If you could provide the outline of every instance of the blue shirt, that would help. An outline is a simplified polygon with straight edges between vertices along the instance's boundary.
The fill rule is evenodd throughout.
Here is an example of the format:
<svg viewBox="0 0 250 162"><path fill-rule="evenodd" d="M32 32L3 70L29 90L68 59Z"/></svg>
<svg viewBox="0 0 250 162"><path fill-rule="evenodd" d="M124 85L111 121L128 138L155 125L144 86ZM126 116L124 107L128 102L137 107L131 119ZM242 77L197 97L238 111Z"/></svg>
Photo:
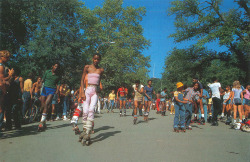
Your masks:
<svg viewBox="0 0 250 162"><path fill-rule="evenodd" d="M144 90L148 96L152 96L153 91L153 87L150 87L150 89L147 85L146 87L145 85Z"/></svg>
<svg viewBox="0 0 250 162"><path fill-rule="evenodd" d="M207 96L206 97L206 99L209 99L210 98L209 94L207 90L203 89L203 96ZM205 97L203 97L203 98L204 98Z"/></svg>
<svg viewBox="0 0 250 162"><path fill-rule="evenodd" d="M161 94L161 96L165 96L166 95L165 91L162 91ZM165 101L165 98L167 97L161 97L160 101Z"/></svg>

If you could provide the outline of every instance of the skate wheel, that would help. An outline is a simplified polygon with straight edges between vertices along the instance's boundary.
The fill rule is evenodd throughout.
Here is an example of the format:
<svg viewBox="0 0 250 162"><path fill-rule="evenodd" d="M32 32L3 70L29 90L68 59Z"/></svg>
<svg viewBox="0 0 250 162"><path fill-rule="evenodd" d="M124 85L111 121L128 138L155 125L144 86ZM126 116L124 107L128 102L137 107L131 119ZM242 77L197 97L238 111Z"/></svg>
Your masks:
<svg viewBox="0 0 250 162"><path fill-rule="evenodd" d="M85 142L86 146L88 146L92 143L90 142L92 141L88 140Z"/></svg>
<svg viewBox="0 0 250 162"><path fill-rule="evenodd" d="M82 140L81 143L84 147L86 144L84 140Z"/></svg>

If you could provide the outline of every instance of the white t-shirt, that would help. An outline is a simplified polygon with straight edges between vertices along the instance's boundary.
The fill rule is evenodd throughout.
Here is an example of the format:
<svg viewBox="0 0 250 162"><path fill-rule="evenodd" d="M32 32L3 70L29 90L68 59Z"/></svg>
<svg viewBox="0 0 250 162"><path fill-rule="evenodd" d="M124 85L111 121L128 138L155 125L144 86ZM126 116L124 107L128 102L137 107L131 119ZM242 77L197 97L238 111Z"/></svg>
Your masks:
<svg viewBox="0 0 250 162"><path fill-rule="evenodd" d="M220 90L221 84L218 82L214 83L208 85L210 88L212 92L212 98L216 97L219 98L220 98L220 93L219 88Z"/></svg>
<svg viewBox="0 0 250 162"><path fill-rule="evenodd" d="M132 86L134 90L135 91L140 91L142 87L143 89L144 86L140 84L138 88L138 90L134 89L136 88L136 85L134 85Z"/></svg>

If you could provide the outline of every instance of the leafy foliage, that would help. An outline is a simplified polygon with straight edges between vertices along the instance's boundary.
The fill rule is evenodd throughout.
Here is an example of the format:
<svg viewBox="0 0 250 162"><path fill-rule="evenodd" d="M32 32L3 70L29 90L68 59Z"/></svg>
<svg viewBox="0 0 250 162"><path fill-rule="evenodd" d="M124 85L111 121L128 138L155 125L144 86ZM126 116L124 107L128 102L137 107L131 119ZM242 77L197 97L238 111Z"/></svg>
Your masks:
<svg viewBox="0 0 250 162"><path fill-rule="evenodd" d="M21 0L17 1L11 0L4 0L0 2L2 10L1 15L1 49L6 49L12 52L14 56L10 62L10 66L18 66L22 71L22 76L26 77L28 73L32 72L36 75L42 75L44 71L52 66L56 62L60 62L63 80L72 86L77 88L79 85L84 65L92 63L92 55L98 50L102 55L102 59L101 66L105 68L104 80L102 82L104 86L104 94L108 94L112 88L117 88L124 83L130 88L136 78L146 83L150 58L143 56L142 51L148 47L150 42L143 37L143 27L139 24L146 12L145 8L122 7L123 0L106 0L102 7L96 7L93 11L86 7L83 3L76 0L37 0L31 1ZM110 44L106 42L115 41L115 44Z"/></svg>
<svg viewBox="0 0 250 162"><path fill-rule="evenodd" d="M246 82L250 80L249 75L249 66L248 66L250 62L249 51L250 44L249 39L250 32L249 27L249 21L250 17L249 10L249 2L245 0L241 0L235 1L235 5L238 5L239 9L232 9L227 12L223 12L220 8L222 4L222 0L211 0L207 1L191 0L176 0L171 2L172 6L168 11L170 15L176 15L176 20L175 25L177 29L177 32L169 36L174 38L176 42L180 42L193 39L198 40L196 46L200 48L206 43L218 40L220 45L224 45L228 47L233 56L232 58L236 59L235 66L246 73L246 75L240 77L243 77L242 81Z"/></svg>

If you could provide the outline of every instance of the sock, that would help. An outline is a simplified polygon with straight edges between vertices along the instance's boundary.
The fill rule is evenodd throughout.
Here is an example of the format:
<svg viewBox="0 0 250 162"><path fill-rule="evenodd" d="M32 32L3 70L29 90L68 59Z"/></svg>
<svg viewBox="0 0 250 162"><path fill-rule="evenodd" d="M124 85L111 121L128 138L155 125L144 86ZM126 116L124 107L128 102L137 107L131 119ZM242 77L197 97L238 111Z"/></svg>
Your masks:
<svg viewBox="0 0 250 162"><path fill-rule="evenodd" d="M234 118L234 123L236 123L236 120Z"/></svg>
<svg viewBox="0 0 250 162"><path fill-rule="evenodd" d="M201 114L201 117L204 118L204 114Z"/></svg>
<svg viewBox="0 0 250 162"><path fill-rule="evenodd" d="M223 114L222 112L221 117L224 117L224 113Z"/></svg>
<svg viewBox="0 0 250 162"><path fill-rule="evenodd" d="M210 111L209 116L212 116L212 113Z"/></svg>
<svg viewBox="0 0 250 162"><path fill-rule="evenodd" d="M46 120L47 114L46 113L42 113L42 115L41 122L45 122Z"/></svg>
<svg viewBox="0 0 250 162"><path fill-rule="evenodd" d="M197 114L194 114L194 117L197 117Z"/></svg>

